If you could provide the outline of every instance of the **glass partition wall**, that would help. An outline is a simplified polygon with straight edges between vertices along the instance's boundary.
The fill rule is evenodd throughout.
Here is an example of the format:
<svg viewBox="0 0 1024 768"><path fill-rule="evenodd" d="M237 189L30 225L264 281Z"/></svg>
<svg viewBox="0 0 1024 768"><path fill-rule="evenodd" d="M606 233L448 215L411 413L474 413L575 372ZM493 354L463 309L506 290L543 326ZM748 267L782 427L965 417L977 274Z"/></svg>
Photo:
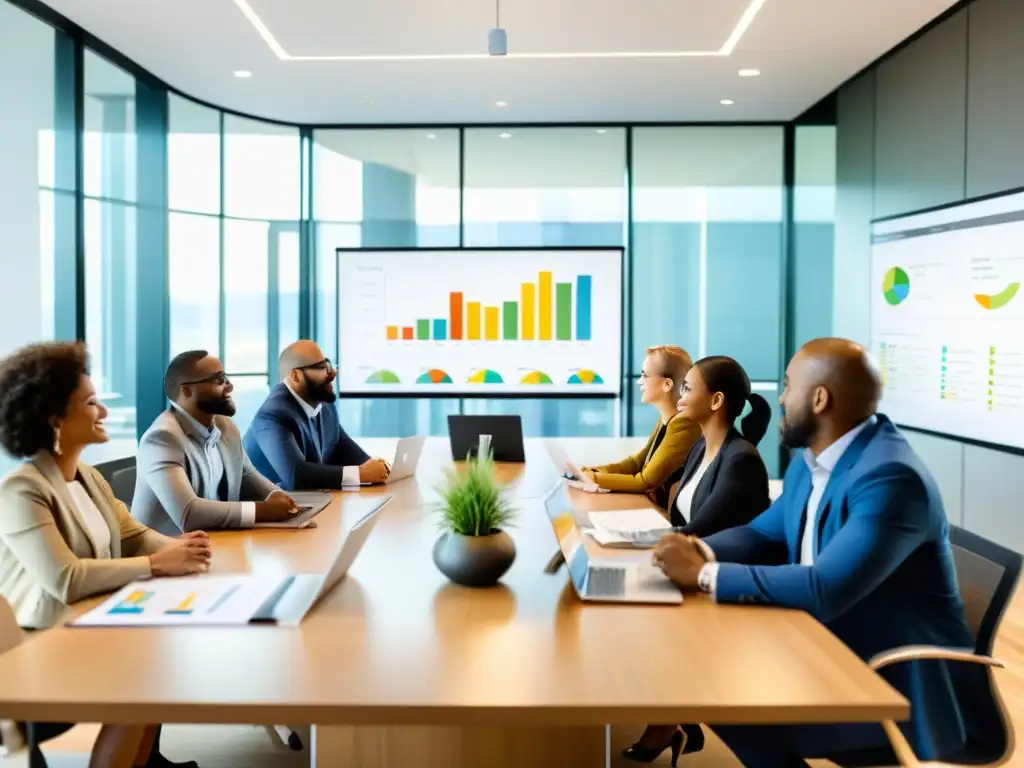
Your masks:
<svg viewBox="0 0 1024 768"><path fill-rule="evenodd" d="M799 340L829 332L836 131L833 126L758 125L442 126L307 127L253 119L192 101L97 41L89 48L80 29L48 11L45 21L24 10L32 1L0 0L0 141L0 218L5 280L0 281L0 355L34 339L82 337L90 346L97 385L111 409L112 442L90 460L132 453L135 440L164 406L160 378L169 357L190 348L218 354L235 385L239 426L244 430L276 377L276 358L282 346L302 336L314 337L332 358L337 355L338 286L337 247L623 246L626 250L625 369L620 400L552 399L341 399L343 423L354 436L445 435L450 413L520 413L527 436L647 435L655 415L639 403L637 384L646 346L669 343L685 346L693 357L722 353L738 359L770 402L777 397L782 362ZM760 447L773 475L780 471L777 431L771 429Z"/></svg>

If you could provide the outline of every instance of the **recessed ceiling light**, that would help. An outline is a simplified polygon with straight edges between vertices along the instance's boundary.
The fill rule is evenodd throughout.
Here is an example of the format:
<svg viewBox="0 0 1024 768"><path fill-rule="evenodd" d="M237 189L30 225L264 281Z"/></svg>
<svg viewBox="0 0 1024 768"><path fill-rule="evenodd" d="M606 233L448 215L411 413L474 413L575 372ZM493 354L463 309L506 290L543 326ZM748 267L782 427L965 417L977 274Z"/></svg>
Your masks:
<svg viewBox="0 0 1024 768"><path fill-rule="evenodd" d="M597 133L599 134L603 134L607 133L607 129L602 129L597 129Z"/></svg>
<svg viewBox="0 0 1024 768"><path fill-rule="evenodd" d="M508 103L505 101L495 101L495 106L499 108L503 108L508 106Z"/></svg>
<svg viewBox="0 0 1024 768"><path fill-rule="evenodd" d="M372 106L374 102L370 101L366 101L362 104L364 104L364 106Z"/></svg>
<svg viewBox="0 0 1024 768"><path fill-rule="evenodd" d="M236 78L245 79L252 77L252 72L247 70L237 70L233 73Z"/></svg>
<svg viewBox="0 0 1024 768"><path fill-rule="evenodd" d="M427 136L427 138L431 140L436 139L436 134L432 133L428 133Z"/></svg>
<svg viewBox="0 0 1024 768"><path fill-rule="evenodd" d="M503 132L499 134L499 138L506 139L511 138L512 134L507 132Z"/></svg>
<svg viewBox="0 0 1024 768"><path fill-rule="evenodd" d="M756 77L761 74L760 70L752 68L745 68L738 71L739 76L744 77Z"/></svg>
<svg viewBox="0 0 1024 768"><path fill-rule="evenodd" d="M735 103L733 100L729 99L722 99L720 102L721 105L729 106L734 104Z"/></svg>

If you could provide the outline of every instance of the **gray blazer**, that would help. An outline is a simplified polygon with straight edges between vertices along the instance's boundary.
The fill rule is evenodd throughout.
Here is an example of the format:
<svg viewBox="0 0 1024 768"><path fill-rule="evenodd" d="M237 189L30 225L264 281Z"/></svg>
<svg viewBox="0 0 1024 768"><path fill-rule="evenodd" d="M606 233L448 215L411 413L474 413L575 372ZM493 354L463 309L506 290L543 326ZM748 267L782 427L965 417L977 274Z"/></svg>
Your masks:
<svg viewBox="0 0 1024 768"><path fill-rule="evenodd" d="M277 487L254 469L242 446L241 435L233 419L216 415L214 425L221 432L217 445L224 469L222 476L213 477L206 454L206 437L172 407L159 416L141 438L137 456L137 480L131 511L134 517L152 529L171 535L194 530L207 530L242 527L242 501L264 501ZM219 489L223 490L222 501L216 500Z"/></svg>

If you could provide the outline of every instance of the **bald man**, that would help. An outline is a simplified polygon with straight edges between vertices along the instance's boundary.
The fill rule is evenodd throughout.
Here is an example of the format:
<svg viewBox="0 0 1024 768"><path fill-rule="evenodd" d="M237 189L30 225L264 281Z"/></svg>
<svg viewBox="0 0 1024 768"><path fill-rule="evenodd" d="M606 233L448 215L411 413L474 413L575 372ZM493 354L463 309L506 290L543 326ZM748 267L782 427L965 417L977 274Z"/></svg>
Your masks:
<svg viewBox="0 0 1024 768"><path fill-rule="evenodd" d="M956 580L945 513L936 482L901 434L885 416L875 413L881 392L879 374L864 348L842 339L819 339L804 345L789 364L780 401L783 410L782 439L789 448L803 449L786 470L783 495L753 523L699 540L674 534L660 540L653 559L680 588L704 590L719 602L772 606L804 610L820 621L864 660L900 646L925 645L966 648L973 646ZM931 661L896 664L881 674L911 702L911 721L900 724L920 760L948 760L985 726L979 696L988 697L981 667ZM839 724L826 726L760 727L713 727L746 766L806 766L805 758L828 758L848 765L851 753L872 752L872 764L896 764L880 726ZM673 733L651 729L645 739L671 738Z"/></svg>
<svg viewBox="0 0 1024 768"><path fill-rule="evenodd" d="M318 489L339 489L344 486L382 483L391 471L383 459L372 459L349 437L341 426L334 404L336 397L334 385L337 370L313 341L301 340L285 348L279 359L280 383L271 391L246 432L243 443L253 465L264 475L287 490Z"/></svg>

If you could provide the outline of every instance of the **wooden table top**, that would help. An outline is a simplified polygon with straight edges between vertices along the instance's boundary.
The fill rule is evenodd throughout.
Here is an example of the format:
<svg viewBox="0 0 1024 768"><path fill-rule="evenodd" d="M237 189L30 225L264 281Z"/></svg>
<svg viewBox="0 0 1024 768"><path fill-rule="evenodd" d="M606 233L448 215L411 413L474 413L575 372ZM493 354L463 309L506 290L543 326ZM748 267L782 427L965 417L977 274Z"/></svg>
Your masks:
<svg viewBox="0 0 1024 768"><path fill-rule="evenodd" d="M527 467L498 466L503 479L519 481L512 495L520 512L517 527L509 531L518 549L515 562L497 589L473 590L450 584L432 563L431 549L438 536L431 487L450 460L446 442L429 441L418 477L389 486L339 494L313 529L239 531L215 533L214 572L314 573L326 569L347 529L381 493L393 496L349 574L299 628L58 628L44 632L0 658L0 716L24 720L223 723L592 725L658 722L761 723L863 721L906 718L907 702L821 626L804 613L747 606L719 606L702 596L687 596L682 606L584 604L576 598L564 568L550 575L543 568L558 548L540 499L525 490L555 484L556 475L539 441L529 441ZM568 451L583 463L612 459L636 440L565 441ZM644 497L574 492L580 510L645 507ZM368 441L367 447L390 457L388 442Z"/></svg>

